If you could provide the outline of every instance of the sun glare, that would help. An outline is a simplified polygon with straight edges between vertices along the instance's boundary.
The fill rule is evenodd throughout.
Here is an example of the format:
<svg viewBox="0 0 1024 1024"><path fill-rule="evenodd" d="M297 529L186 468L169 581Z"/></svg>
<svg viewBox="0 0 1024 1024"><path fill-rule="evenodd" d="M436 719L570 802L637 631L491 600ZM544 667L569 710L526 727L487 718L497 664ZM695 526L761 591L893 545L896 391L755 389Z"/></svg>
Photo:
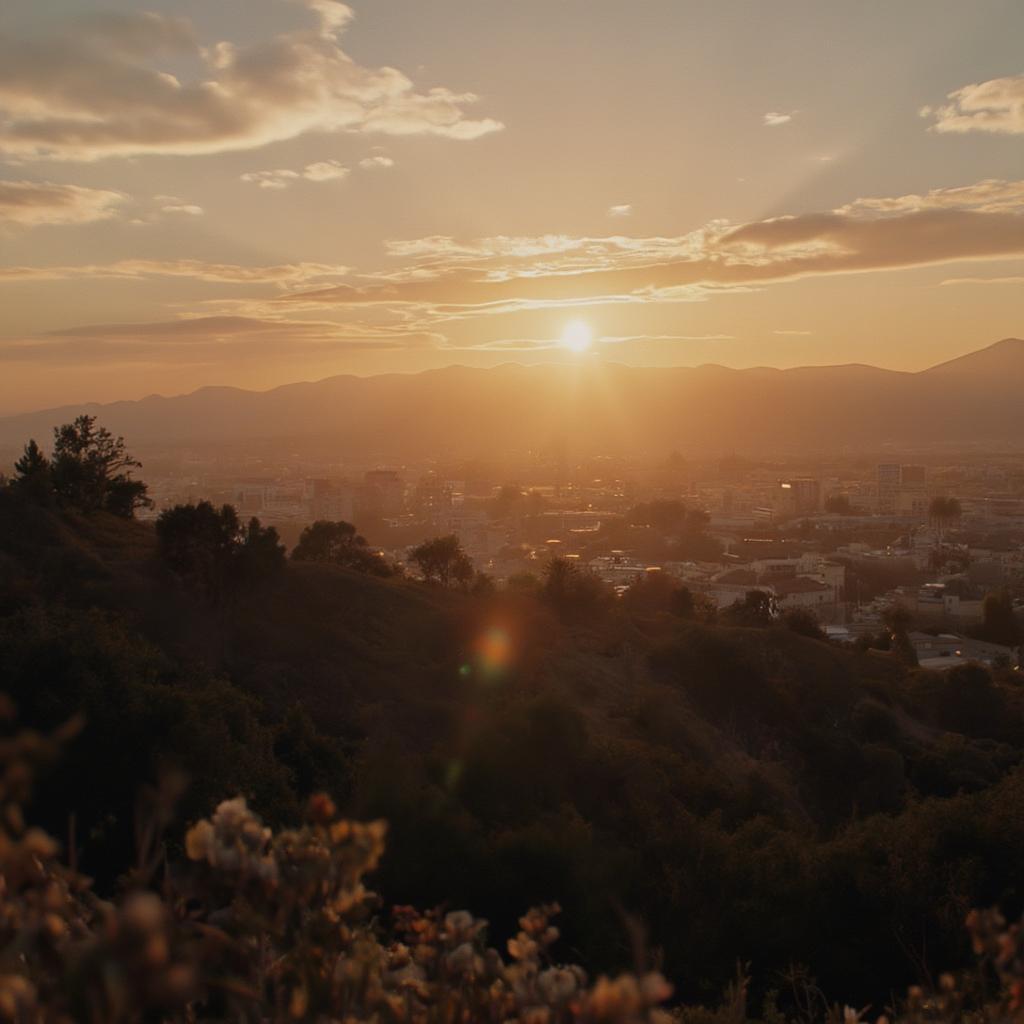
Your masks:
<svg viewBox="0 0 1024 1024"><path fill-rule="evenodd" d="M593 333L588 324L581 320L573 320L566 325L561 336L561 342L562 346L576 353L581 353L590 349L593 343Z"/></svg>

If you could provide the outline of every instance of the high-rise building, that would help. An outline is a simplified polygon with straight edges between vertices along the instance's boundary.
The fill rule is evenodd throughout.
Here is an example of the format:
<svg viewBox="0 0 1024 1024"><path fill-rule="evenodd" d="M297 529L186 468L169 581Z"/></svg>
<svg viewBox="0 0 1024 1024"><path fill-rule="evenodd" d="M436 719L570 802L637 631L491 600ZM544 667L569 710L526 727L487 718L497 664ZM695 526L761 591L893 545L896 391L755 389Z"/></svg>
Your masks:
<svg viewBox="0 0 1024 1024"><path fill-rule="evenodd" d="M898 464L879 464L877 468L878 510L882 513L894 513L896 505L896 500L900 487L902 475L902 467Z"/></svg>
<svg viewBox="0 0 1024 1024"><path fill-rule="evenodd" d="M821 488L820 481L815 478L792 478L787 480L780 481L779 487L780 501L780 511L796 515L817 512L821 507Z"/></svg>

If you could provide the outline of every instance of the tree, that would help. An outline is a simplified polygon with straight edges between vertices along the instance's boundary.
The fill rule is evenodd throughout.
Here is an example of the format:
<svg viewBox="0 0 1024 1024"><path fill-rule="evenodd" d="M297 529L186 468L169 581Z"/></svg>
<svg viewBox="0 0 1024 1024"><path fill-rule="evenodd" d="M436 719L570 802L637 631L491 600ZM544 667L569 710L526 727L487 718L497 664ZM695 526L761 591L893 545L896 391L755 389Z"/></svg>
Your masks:
<svg viewBox="0 0 1024 1024"><path fill-rule="evenodd" d="M291 556L295 561L309 561L332 564L375 575L384 576L392 575L393 570L377 553L370 550L364 537L358 534L355 526L347 522L319 520L304 529Z"/></svg>
<svg viewBox="0 0 1024 1024"><path fill-rule="evenodd" d="M31 439L24 449L22 457L16 461L14 468L16 475L12 485L32 500L42 504L53 498L53 482L50 462L34 439Z"/></svg>
<svg viewBox="0 0 1024 1024"><path fill-rule="evenodd" d="M843 515L850 515L853 511L852 505L848 496L844 494L835 494L827 498L824 505L824 509L828 513Z"/></svg>
<svg viewBox="0 0 1024 1024"><path fill-rule="evenodd" d="M913 621L913 617L909 610L900 604L893 604L882 614L882 619L890 634L890 644L889 649L895 652L906 665L913 667L917 666L918 662L916 651L909 637L909 628Z"/></svg>
<svg viewBox="0 0 1024 1024"><path fill-rule="evenodd" d="M54 429L54 447L50 469L54 490L61 504L87 513L105 511L130 519L138 508L153 505L147 496L147 487L143 482L132 478L132 470L141 468L141 463L128 454L122 437L115 438L106 428L96 428L96 417L85 415Z"/></svg>
<svg viewBox="0 0 1024 1024"><path fill-rule="evenodd" d="M673 610L677 615L686 611L687 603L686 598L680 598L680 610L675 612L675 603L676 595L685 589L688 598L689 614L682 614L681 617L692 617L693 611L692 594L670 575L663 572L646 572L637 578L623 595L624 606L630 611L642 615L649 615Z"/></svg>
<svg viewBox="0 0 1024 1024"><path fill-rule="evenodd" d="M188 586L214 601L219 601L226 592L230 576L230 565L241 528L235 509L228 504L217 510L208 500L196 504L178 505L162 513L155 524L161 554L165 562Z"/></svg>
<svg viewBox="0 0 1024 1024"><path fill-rule="evenodd" d="M595 620L601 618L613 603L614 595L602 581L589 571L581 570L577 563L567 558L555 557L548 564L545 570L542 595L559 613L568 618Z"/></svg>
<svg viewBox="0 0 1024 1024"><path fill-rule="evenodd" d="M162 513L157 521L156 528L161 555L168 566L190 587L216 603L221 602L240 585L256 583L279 572L283 567L285 553L275 528L262 526L258 519L252 518L246 526L242 525L234 508L228 504L217 509L209 502L203 501L197 504L179 505Z"/></svg>
<svg viewBox="0 0 1024 1024"><path fill-rule="evenodd" d="M492 518L499 519L505 519L522 508L524 496L522 491L516 484L507 484L502 486L491 500L489 512Z"/></svg>
<svg viewBox="0 0 1024 1024"><path fill-rule="evenodd" d="M825 639L826 635L821 626L817 617L811 609L802 607L797 607L786 610L782 615L781 619L786 628L798 634L815 639Z"/></svg>
<svg viewBox="0 0 1024 1024"><path fill-rule="evenodd" d="M473 567L472 562L462 549L460 541L454 534L427 541L410 551L410 559L417 564L427 582L435 582L445 587L466 586L473 579Z"/></svg>
<svg viewBox="0 0 1024 1024"><path fill-rule="evenodd" d="M1021 626L1018 620L1009 591L1003 589L987 594L983 603L983 622L979 632L980 637L990 642L1011 647L1017 646L1021 638Z"/></svg>
<svg viewBox="0 0 1024 1024"><path fill-rule="evenodd" d="M263 527L258 518L252 517L241 533L240 541L236 545L233 553L231 579L232 584L245 583L255 583L280 573L285 564L285 548L280 542L278 531L273 526Z"/></svg>
<svg viewBox="0 0 1024 1024"><path fill-rule="evenodd" d="M938 531L940 542L944 531L958 523L962 517L962 506L957 498L942 496L937 496L930 501L928 513L929 523Z"/></svg>
<svg viewBox="0 0 1024 1024"><path fill-rule="evenodd" d="M771 624L777 613L777 604L773 595L765 590L753 589L747 592L743 600L734 603L725 610L723 618L728 624L747 627L764 627Z"/></svg>

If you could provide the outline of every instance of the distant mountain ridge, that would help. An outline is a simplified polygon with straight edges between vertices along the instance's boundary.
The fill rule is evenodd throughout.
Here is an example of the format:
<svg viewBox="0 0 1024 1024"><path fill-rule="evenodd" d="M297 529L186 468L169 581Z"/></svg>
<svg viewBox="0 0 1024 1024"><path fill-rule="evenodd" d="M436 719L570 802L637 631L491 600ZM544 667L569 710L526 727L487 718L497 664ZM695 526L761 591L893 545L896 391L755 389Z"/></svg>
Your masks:
<svg viewBox="0 0 1024 1024"><path fill-rule="evenodd" d="M656 454L700 448L709 451L829 450L839 447L861 450L885 444L1024 444L1024 339L1008 338L978 351L913 374L857 364L817 367L732 369L712 364L693 368L639 368L614 364L532 365L507 364L485 370L456 366L410 375L340 376L258 392L226 387L205 387L187 395L64 407L0 419L0 444L17 444L31 437L48 442L53 426L86 411L133 444L223 442L316 438L330 441L341 454L485 456L489 454L567 446L573 452Z"/></svg>

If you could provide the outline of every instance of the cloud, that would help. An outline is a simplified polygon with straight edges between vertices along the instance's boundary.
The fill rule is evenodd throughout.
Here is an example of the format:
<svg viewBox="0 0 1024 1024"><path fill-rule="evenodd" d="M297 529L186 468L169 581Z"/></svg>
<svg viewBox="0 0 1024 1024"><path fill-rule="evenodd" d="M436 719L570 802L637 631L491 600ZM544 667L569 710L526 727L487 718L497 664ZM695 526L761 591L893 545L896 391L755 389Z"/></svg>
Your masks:
<svg viewBox="0 0 1024 1024"><path fill-rule="evenodd" d="M789 113L772 111L763 115L762 120L762 124L767 127L775 127L784 125L790 123L797 112L793 111Z"/></svg>
<svg viewBox="0 0 1024 1024"><path fill-rule="evenodd" d="M420 92L400 69L359 65L340 46L339 38L352 16L350 7L327 0L308 0L300 5L315 16L316 25L241 44L225 41L202 46L188 20L151 13L123 13L66 19L43 36L0 35L0 156L15 160L47 159L81 161L152 154L204 154L251 149L314 132L354 132L393 135L430 135L470 141L504 127L492 118L470 119L465 111L478 97L440 86ZM179 78L182 68L193 69L188 79Z"/></svg>
<svg viewBox="0 0 1024 1024"><path fill-rule="evenodd" d="M287 169L281 169L273 171L247 172L242 174L239 179L247 183L255 184L262 188L270 190L284 190L293 182L301 179L301 175L295 171Z"/></svg>
<svg viewBox="0 0 1024 1024"><path fill-rule="evenodd" d="M630 204L621 204L609 207L608 212L609 216L622 218L629 217L633 211L633 206Z"/></svg>
<svg viewBox="0 0 1024 1024"><path fill-rule="evenodd" d="M773 335L780 336L810 336L814 333L809 330L787 329L777 329L772 331Z"/></svg>
<svg viewBox="0 0 1024 1024"><path fill-rule="evenodd" d="M260 333L280 334L286 332L293 336L301 335L324 338L343 336L344 327L331 321L264 320L238 316L215 316L211 317L185 317L168 321L133 323L116 323L79 326L46 332L48 337L133 338L174 338L182 340L197 338L223 338Z"/></svg>
<svg viewBox="0 0 1024 1024"><path fill-rule="evenodd" d="M350 273L350 267L312 263L304 263L262 266L244 266L232 264L221 264L197 260L178 260L166 261L135 259L102 264L57 265L36 267L28 266L0 267L0 283L26 281L60 281L81 278L139 280L155 277L183 278L212 283L250 285L298 286L345 277Z"/></svg>
<svg viewBox="0 0 1024 1024"><path fill-rule="evenodd" d="M350 173L349 169L334 160L313 162L300 171L285 169L243 173L240 178L243 182L255 184L264 189L275 190L283 190L302 180L319 183L323 182L344 180Z"/></svg>
<svg viewBox="0 0 1024 1024"><path fill-rule="evenodd" d="M778 217L737 225L716 221L683 236L582 238L558 235L519 237L501 236L464 242L442 235L387 243L389 254L407 261L397 270L352 279L325 289L297 293L279 301L357 307L386 306L420 323L548 306L602 303L648 303L696 301L717 290L749 289L796 278L898 269L973 260L1006 259L1024 255L1024 183L988 180L969 186L890 198L862 198L834 210Z"/></svg>
<svg viewBox="0 0 1024 1024"><path fill-rule="evenodd" d="M1024 181L1008 181L997 179L986 179L974 184L960 187L934 189L924 194L912 194L891 198L867 198L859 199L839 209L840 213L902 214L925 210L951 209L956 210L969 210L986 213L1024 213Z"/></svg>
<svg viewBox="0 0 1024 1024"><path fill-rule="evenodd" d="M173 214L180 214L192 216L200 216L205 213L202 207L175 196L155 196L154 201L162 213Z"/></svg>
<svg viewBox="0 0 1024 1024"><path fill-rule="evenodd" d="M395 162L392 158L385 155L375 155L360 160L359 165L361 168L369 170L376 169L388 169L395 166Z"/></svg>
<svg viewBox="0 0 1024 1024"><path fill-rule="evenodd" d="M967 85L948 94L949 103L935 107L927 106L921 109L920 115L933 121L929 130L940 133L964 133L976 131L1003 134L1024 134L1024 74Z"/></svg>
<svg viewBox="0 0 1024 1024"><path fill-rule="evenodd" d="M303 173L305 179L314 182L321 182L343 180L350 172L348 168L333 160L314 162L307 165Z"/></svg>
<svg viewBox="0 0 1024 1024"><path fill-rule="evenodd" d="M1009 276L989 277L965 277L945 279L941 282L941 286L968 285L988 285L999 284L1024 285L1024 276L1016 275Z"/></svg>
<svg viewBox="0 0 1024 1024"><path fill-rule="evenodd" d="M154 322L102 324L79 326L28 337L0 338L0 363L72 366L134 364L181 367L187 365L236 365L240 357L290 361L299 356L330 357L350 352L388 350L437 346L435 335L400 333L366 324L290 319L264 319L236 316L210 316Z"/></svg>
<svg viewBox="0 0 1024 1024"><path fill-rule="evenodd" d="M109 219L117 215L128 197L122 193L47 182L21 181L0 181L0 223L31 227L42 225L79 225Z"/></svg>

